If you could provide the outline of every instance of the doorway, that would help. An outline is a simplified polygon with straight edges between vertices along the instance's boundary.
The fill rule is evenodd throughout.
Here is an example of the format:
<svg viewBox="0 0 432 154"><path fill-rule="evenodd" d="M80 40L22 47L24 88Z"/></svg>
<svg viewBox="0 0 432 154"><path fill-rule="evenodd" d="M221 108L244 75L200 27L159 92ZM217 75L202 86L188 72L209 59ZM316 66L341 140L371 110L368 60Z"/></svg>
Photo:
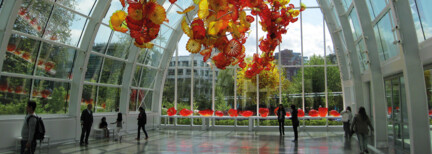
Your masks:
<svg viewBox="0 0 432 154"><path fill-rule="evenodd" d="M395 76L385 79L385 87L387 103L387 111L388 133L389 141L392 142L395 146L404 150L409 150L410 146L409 130L408 125L408 119L406 99L405 90L405 84L404 79L402 75Z"/></svg>

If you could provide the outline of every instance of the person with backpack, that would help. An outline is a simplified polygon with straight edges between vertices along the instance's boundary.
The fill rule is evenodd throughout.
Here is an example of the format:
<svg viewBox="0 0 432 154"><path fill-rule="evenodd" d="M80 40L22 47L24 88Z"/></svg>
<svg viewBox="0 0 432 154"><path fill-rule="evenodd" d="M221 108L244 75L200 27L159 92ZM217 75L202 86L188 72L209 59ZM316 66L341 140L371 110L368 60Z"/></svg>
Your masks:
<svg viewBox="0 0 432 154"><path fill-rule="evenodd" d="M26 110L26 114L27 112L25 119L22 129L21 134L22 139L21 142L21 154L28 153L32 154L35 152L36 146L35 131L36 133L37 118L35 114L36 104L36 102L32 101L28 101L27 103Z"/></svg>
<svg viewBox="0 0 432 154"><path fill-rule="evenodd" d="M137 136L136 140L140 140L140 129L142 128L146 136L145 140L146 139L147 140L148 139L148 135L145 129L146 119L146 113L143 107L140 107L139 110L140 112L138 116L138 138Z"/></svg>
<svg viewBox="0 0 432 154"><path fill-rule="evenodd" d="M350 124L352 120L353 115L352 114L350 106L348 106L347 105L346 110L345 110L341 112L342 117L343 127L345 134L344 136L349 138L348 139L352 136L352 134L350 128Z"/></svg>
<svg viewBox="0 0 432 154"><path fill-rule="evenodd" d="M279 109L277 111L278 120L279 126L280 136L285 135L284 132L284 124L286 113L285 109L284 108L283 104L279 104Z"/></svg>
<svg viewBox="0 0 432 154"><path fill-rule="evenodd" d="M82 146L85 145L83 144L88 145L88 139L91 129L93 121L92 106L92 104L88 104L87 109L83 110L81 116L81 121L82 129L80 141L80 145ZM85 137L85 143L84 140L84 135Z"/></svg>
<svg viewBox="0 0 432 154"><path fill-rule="evenodd" d="M359 113L355 115L353 122L351 126L351 130L353 130L357 135L359 143L359 148L360 146L361 153L369 153L367 149L367 142L368 138L367 137L369 133L369 131L368 127L369 127L373 134L374 129L368 116L367 115L364 107L360 107L358 112Z"/></svg>

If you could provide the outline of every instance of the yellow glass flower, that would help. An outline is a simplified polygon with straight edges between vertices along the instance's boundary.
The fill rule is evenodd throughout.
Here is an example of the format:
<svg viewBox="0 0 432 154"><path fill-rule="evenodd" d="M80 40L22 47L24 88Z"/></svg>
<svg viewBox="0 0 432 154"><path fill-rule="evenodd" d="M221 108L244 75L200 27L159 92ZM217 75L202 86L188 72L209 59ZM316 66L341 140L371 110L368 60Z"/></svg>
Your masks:
<svg viewBox="0 0 432 154"><path fill-rule="evenodd" d="M109 24L110 28L116 31L118 31L124 33L128 31L125 21L127 14L127 13L121 10L117 10L119 11L114 12L110 18Z"/></svg>

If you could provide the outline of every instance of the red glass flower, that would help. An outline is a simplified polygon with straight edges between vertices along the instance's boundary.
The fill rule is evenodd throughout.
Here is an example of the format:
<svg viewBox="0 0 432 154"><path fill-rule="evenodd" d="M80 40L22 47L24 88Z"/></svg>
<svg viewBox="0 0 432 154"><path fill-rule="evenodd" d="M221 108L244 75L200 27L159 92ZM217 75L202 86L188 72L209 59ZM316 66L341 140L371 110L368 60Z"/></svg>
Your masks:
<svg viewBox="0 0 432 154"><path fill-rule="evenodd" d="M253 115L253 112L249 110L244 111L240 112L241 115L245 117L249 117Z"/></svg>
<svg viewBox="0 0 432 154"><path fill-rule="evenodd" d="M26 60L29 60L31 55L29 52L25 52L22 54L22 58Z"/></svg>
<svg viewBox="0 0 432 154"><path fill-rule="evenodd" d="M18 93L19 94L23 92L23 87L21 86L19 86L15 88L15 93Z"/></svg>
<svg viewBox="0 0 432 154"><path fill-rule="evenodd" d="M311 110L308 112L309 116L314 117L318 117L319 114L317 110L311 109L313 110Z"/></svg>
<svg viewBox="0 0 432 154"><path fill-rule="evenodd" d="M222 117L224 115L222 111L216 111L215 114L217 116Z"/></svg>
<svg viewBox="0 0 432 154"><path fill-rule="evenodd" d="M51 91L47 89L43 90L42 89L41 94L42 98L47 98L51 93Z"/></svg>
<svg viewBox="0 0 432 154"><path fill-rule="evenodd" d="M304 117L305 116L305 112L301 109L298 109L298 117Z"/></svg>
<svg viewBox="0 0 432 154"><path fill-rule="evenodd" d="M259 108L259 112L262 117L267 117L269 113L269 109L267 108Z"/></svg>
<svg viewBox="0 0 432 154"><path fill-rule="evenodd" d="M432 109L430 110L429 111L429 116L432 116Z"/></svg>
<svg viewBox="0 0 432 154"><path fill-rule="evenodd" d="M5 83L4 83L0 85L0 91L4 92L7 91L8 87L9 86Z"/></svg>
<svg viewBox="0 0 432 154"><path fill-rule="evenodd" d="M183 109L178 113L181 115L185 117L188 116L192 115L193 112L192 111L185 108Z"/></svg>
<svg viewBox="0 0 432 154"><path fill-rule="evenodd" d="M327 116L328 108L326 108L320 107L318 110L319 116L322 117L326 117Z"/></svg>
<svg viewBox="0 0 432 154"><path fill-rule="evenodd" d="M335 110L331 110L330 113L331 116L336 117L340 116L340 113Z"/></svg>
<svg viewBox="0 0 432 154"><path fill-rule="evenodd" d="M49 61L45 63L45 71L49 72L53 67L54 69L55 64L53 63L55 62Z"/></svg>
<svg viewBox="0 0 432 154"><path fill-rule="evenodd" d="M176 2L178 0L170 0L168 1L172 4Z"/></svg>
<svg viewBox="0 0 432 154"><path fill-rule="evenodd" d="M106 103L103 103L102 106L103 109L107 108L106 107Z"/></svg>
<svg viewBox="0 0 432 154"><path fill-rule="evenodd" d="M230 109L228 112L228 114L232 117L237 117L238 115L238 111L235 109Z"/></svg>
<svg viewBox="0 0 432 154"><path fill-rule="evenodd" d="M176 114L177 112L174 107L172 107L167 110L167 114L168 116L172 116Z"/></svg>
<svg viewBox="0 0 432 154"><path fill-rule="evenodd" d="M16 45L14 44L8 44L7 49L7 51L11 51L11 52L15 50L16 49Z"/></svg>
<svg viewBox="0 0 432 154"><path fill-rule="evenodd" d="M210 109L205 109L207 110L203 110L199 111L199 114L203 116L212 116L212 115L214 111Z"/></svg>
<svg viewBox="0 0 432 154"><path fill-rule="evenodd" d="M10 93L14 92L14 90L11 86L10 88L9 86L8 91Z"/></svg>
<svg viewBox="0 0 432 154"><path fill-rule="evenodd" d="M289 117L291 116L291 113L290 112L286 112L286 116Z"/></svg>
<svg viewBox="0 0 432 154"><path fill-rule="evenodd" d="M392 107L388 107L388 114L389 116L392 112Z"/></svg>

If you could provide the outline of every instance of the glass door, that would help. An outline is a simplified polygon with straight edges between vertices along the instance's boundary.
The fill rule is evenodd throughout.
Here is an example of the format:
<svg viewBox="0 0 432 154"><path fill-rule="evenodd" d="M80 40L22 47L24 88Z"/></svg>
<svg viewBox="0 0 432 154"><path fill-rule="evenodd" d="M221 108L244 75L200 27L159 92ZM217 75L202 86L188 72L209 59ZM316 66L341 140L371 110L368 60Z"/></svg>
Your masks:
<svg viewBox="0 0 432 154"><path fill-rule="evenodd" d="M386 97L387 101L388 112L387 116L388 120L388 136L391 142L393 142L396 148L397 147L405 150L410 148L410 143L408 127L408 118L406 105L405 86L404 79L401 75L396 77L393 77L385 80Z"/></svg>

